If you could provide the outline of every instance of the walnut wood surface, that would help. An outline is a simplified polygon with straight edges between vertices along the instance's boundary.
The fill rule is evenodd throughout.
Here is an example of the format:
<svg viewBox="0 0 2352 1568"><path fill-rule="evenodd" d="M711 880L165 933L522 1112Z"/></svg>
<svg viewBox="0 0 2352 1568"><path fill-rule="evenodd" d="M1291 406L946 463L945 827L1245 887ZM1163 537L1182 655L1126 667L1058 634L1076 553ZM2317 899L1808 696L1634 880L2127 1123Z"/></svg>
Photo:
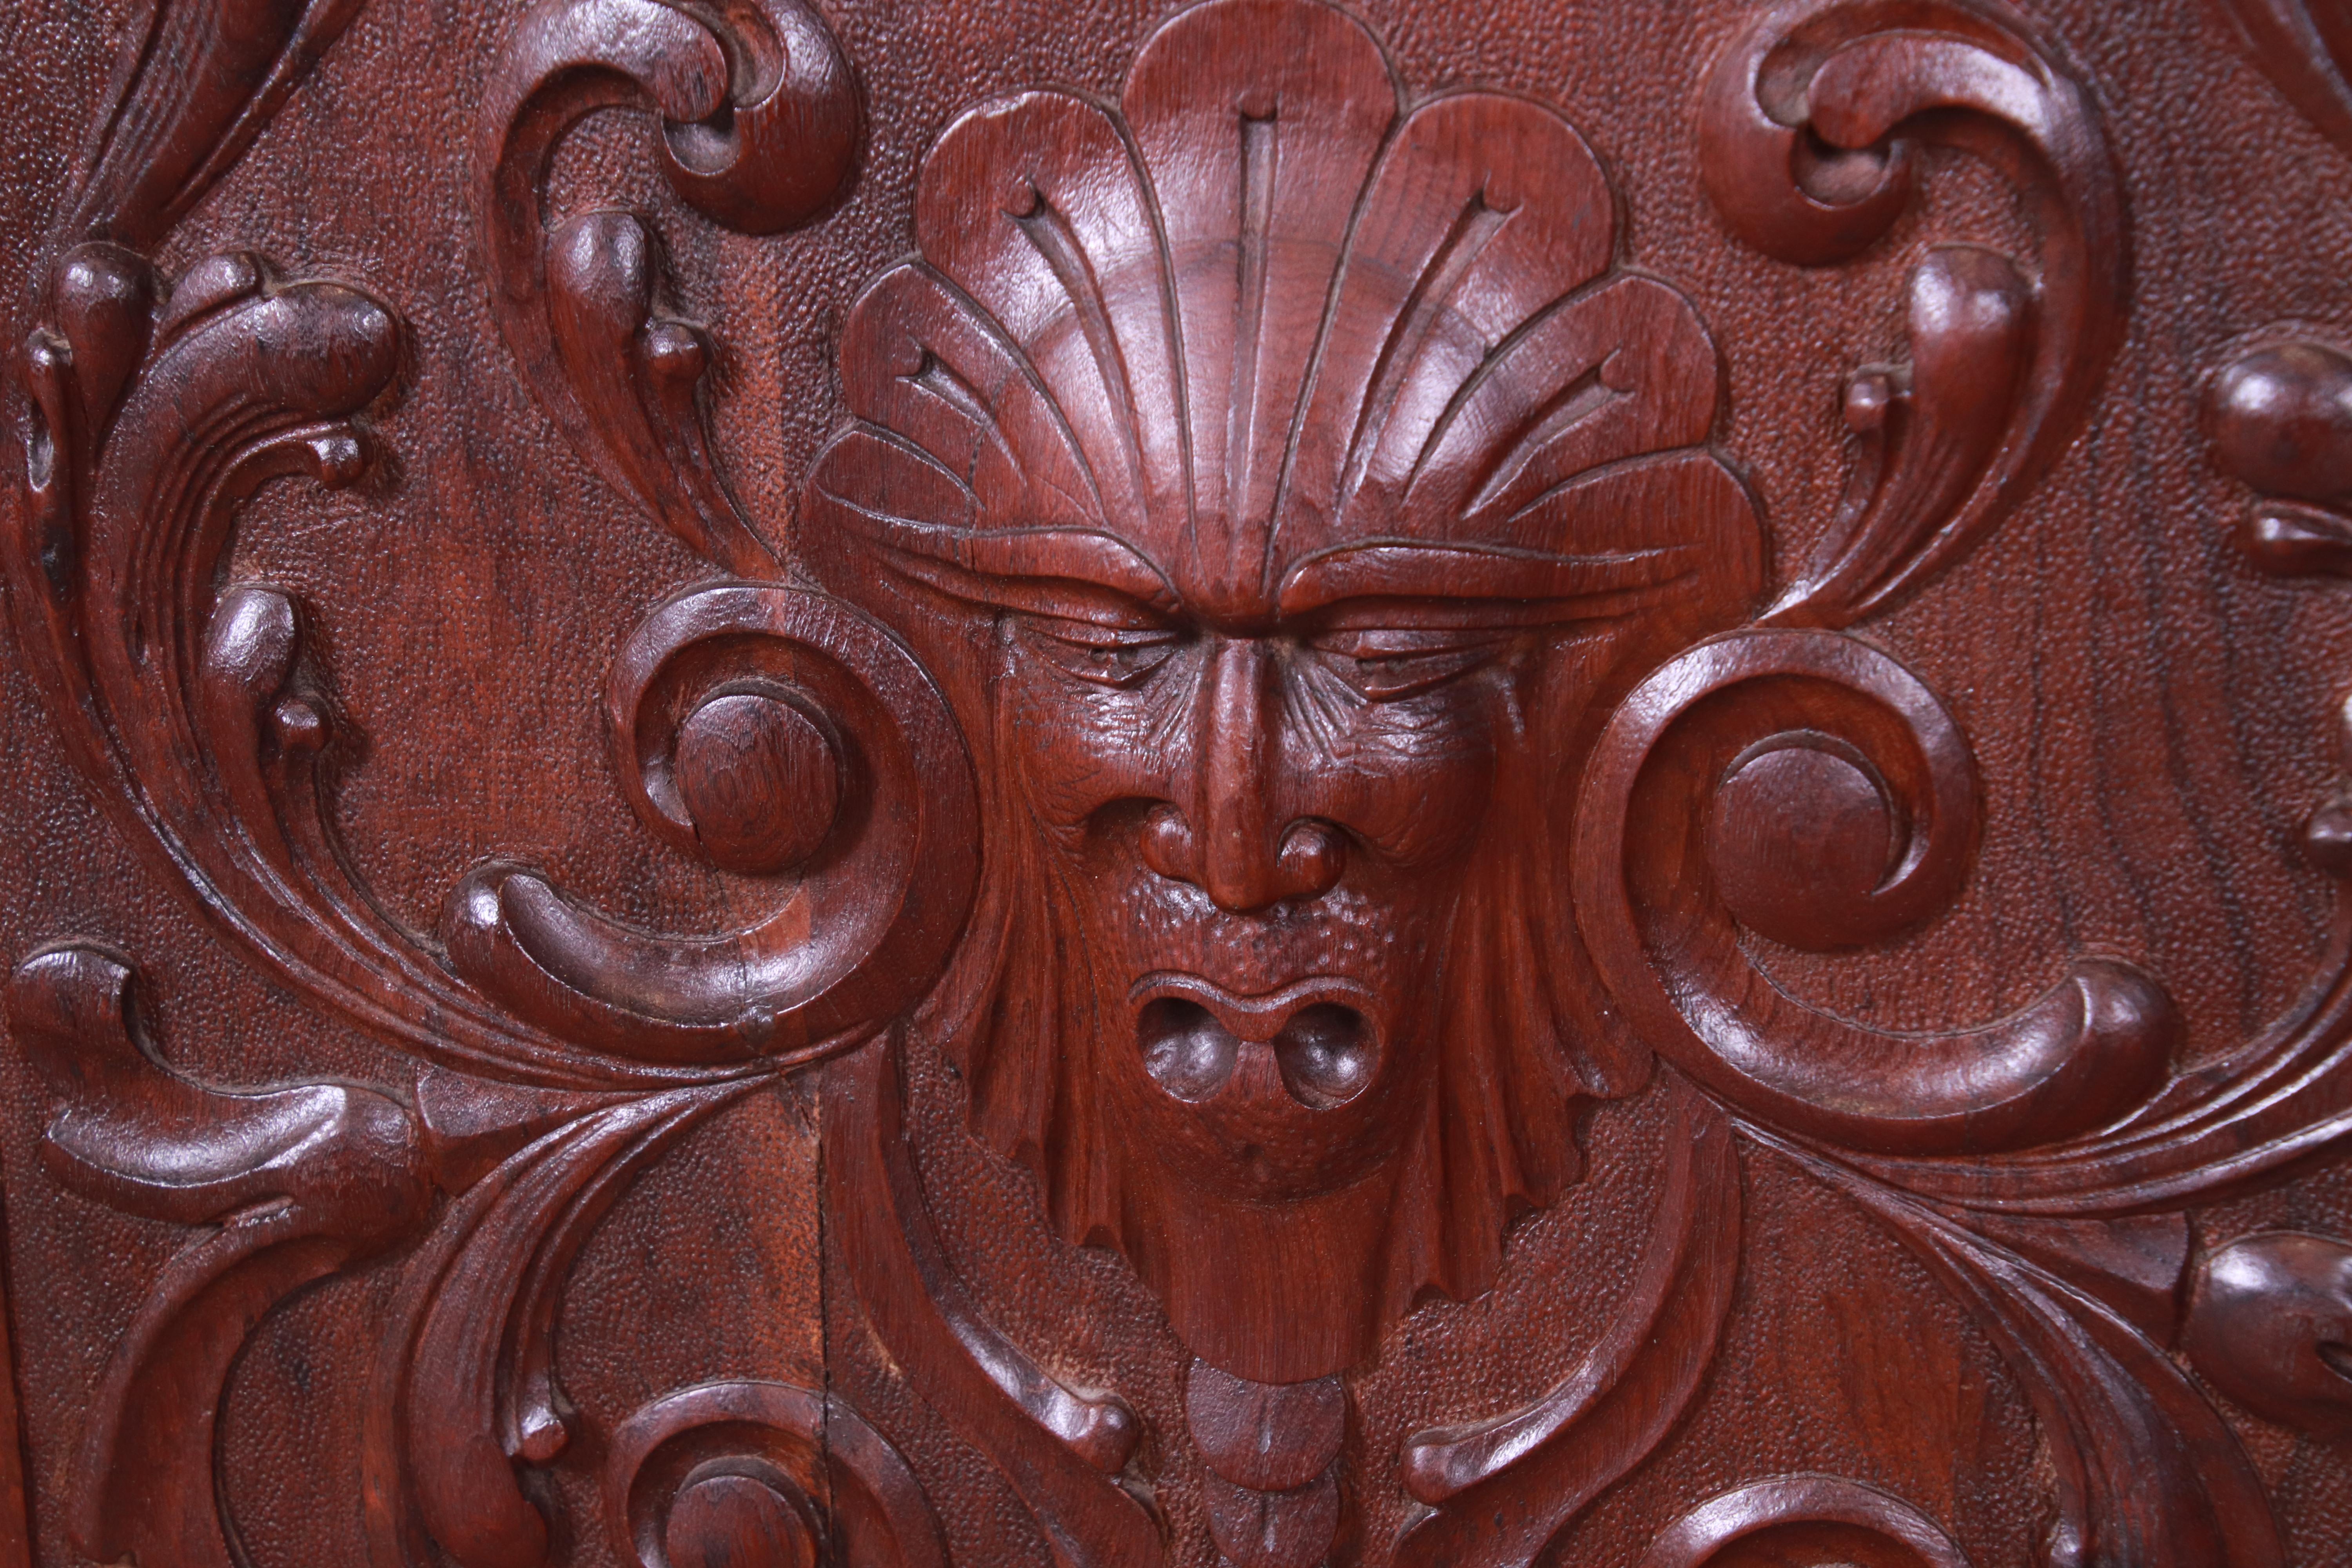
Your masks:
<svg viewBox="0 0 2352 1568"><path fill-rule="evenodd" d="M2335 0L1706 0L1701 4L1034 0L20 0L0 115L0 261L7 299L0 879L0 1568L2333 1568L2352 1549L2352 11Z"/></svg>

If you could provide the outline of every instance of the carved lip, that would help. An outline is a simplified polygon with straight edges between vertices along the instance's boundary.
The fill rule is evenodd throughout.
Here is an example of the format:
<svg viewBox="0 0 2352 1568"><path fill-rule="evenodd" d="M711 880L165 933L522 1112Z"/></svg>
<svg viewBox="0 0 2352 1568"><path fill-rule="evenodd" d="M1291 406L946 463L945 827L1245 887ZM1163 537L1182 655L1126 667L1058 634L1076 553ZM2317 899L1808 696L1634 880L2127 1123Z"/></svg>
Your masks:
<svg viewBox="0 0 2352 1568"><path fill-rule="evenodd" d="M1222 1098L1239 1074L1241 1093L1273 1092L1273 1079L1289 1098L1311 1110L1328 1110L1357 1098L1373 1080L1381 1053L1372 1020L1372 994L1361 983L1338 976L1311 976L1260 994L1238 994L1197 975L1160 971L1141 978L1130 991L1137 1013L1138 1045L1146 1070L1164 1091L1196 1105ZM1252 1058L1259 1063L1257 1071L1245 1070Z"/></svg>
<svg viewBox="0 0 2352 1568"><path fill-rule="evenodd" d="M1371 989L1360 981L1338 975L1311 975L1262 993L1239 994L1201 976L1180 971L1159 971L1142 976L1130 987L1129 1001L1141 1005L1165 997L1188 1001L1205 1008L1239 1038L1263 1043L1271 1040L1293 1014L1318 1004L1338 1005L1369 1016L1376 1004Z"/></svg>

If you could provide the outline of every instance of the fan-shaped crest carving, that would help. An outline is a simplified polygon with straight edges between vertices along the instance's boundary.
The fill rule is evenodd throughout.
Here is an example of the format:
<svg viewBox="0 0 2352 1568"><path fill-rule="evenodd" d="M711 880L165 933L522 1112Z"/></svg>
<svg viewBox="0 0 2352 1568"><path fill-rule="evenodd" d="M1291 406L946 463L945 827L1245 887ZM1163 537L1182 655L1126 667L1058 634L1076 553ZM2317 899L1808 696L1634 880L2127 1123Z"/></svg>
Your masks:
<svg viewBox="0 0 2352 1568"><path fill-rule="evenodd" d="M1697 451L1717 415L1717 364L1710 342L1686 300L1659 281L1614 268L1615 201L1594 155L1574 129L1539 104L1488 93L1450 94L1400 115L1397 84L1375 41L1349 16L1310 0L1225 0L1179 16L1141 51L1118 113L1061 91L1034 91L965 114L926 161L916 207L922 259L882 277L855 310L842 350L849 402L862 426L833 448L814 484L818 517L866 531L1108 532L1136 548L1202 612L1234 611L1280 585L1284 569L1318 553L1390 538L1467 546L1465 571L1491 552L1575 553L1533 590L1616 594L1660 586L1717 540L1753 531L1748 502L1712 457Z"/></svg>

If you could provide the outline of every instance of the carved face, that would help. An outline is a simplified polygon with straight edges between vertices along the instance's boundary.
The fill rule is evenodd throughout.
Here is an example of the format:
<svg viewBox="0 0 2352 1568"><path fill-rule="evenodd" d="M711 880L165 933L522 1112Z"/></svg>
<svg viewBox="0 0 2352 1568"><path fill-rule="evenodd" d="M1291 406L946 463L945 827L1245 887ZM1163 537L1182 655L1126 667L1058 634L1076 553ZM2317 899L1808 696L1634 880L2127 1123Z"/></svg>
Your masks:
<svg viewBox="0 0 2352 1568"><path fill-rule="evenodd" d="M1590 149L1554 114L1520 100L1462 93L1402 114L1389 67L1358 24L1310 0L1223 0L1171 22L1140 55L1118 114L1047 91L969 113L928 157L916 207L922 258L878 279L845 327L843 374L856 424L829 448L812 480L802 548L834 586L899 629L941 681L982 763L989 879L970 936L929 1017L964 1068L980 1131L1039 1169L1066 1236L1121 1247L1159 1290L1187 1344L1244 1377L1284 1382L1349 1365L1424 1286L1468 1295L1490 1281L1512 1206L1550 1204L1575 1171L1574 1105L1639 1086L1645 1058L1609 1031L1575 937L1560 849L1582 752L1609 700L1656 660L1741 617L1759 579L1759 536L1749 498L1705 446L1716 418L1717 363L1704 328L1675 290L1614 268L1614 199Z"/></svg>

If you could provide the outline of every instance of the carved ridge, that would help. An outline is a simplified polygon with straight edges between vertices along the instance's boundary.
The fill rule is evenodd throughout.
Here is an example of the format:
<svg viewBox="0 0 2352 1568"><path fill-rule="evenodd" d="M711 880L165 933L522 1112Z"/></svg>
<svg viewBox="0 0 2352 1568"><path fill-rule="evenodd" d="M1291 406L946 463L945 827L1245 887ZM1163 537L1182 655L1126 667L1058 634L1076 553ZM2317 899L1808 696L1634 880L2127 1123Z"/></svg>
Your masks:
<svg viewBox="0 0 2352 1568"><path fill-rule="evenodd" d="M571 1433L554 1369L554 1337L561 1289L579 1249L637 1172L692 1127L757 1086L757 1079L591 1103L537 1136L464 1192L445 1213L424 1247L407 1262L377 1361L366 1446L370 1549L379 1568L403 1568L431 1560L427 1539L466 1568L533 1568L548 1560L550 1539L545 1516L520 1484L515 1467L546 1466L564 1450Z"/></svg>
<svg viewBox="0 0 2352 1568"><path fill-rule="evenodd" d="M1785 1154L1883 1222L1980 1319L2029 1390L2057 1463L2060 1517L2042 1546L2052 1562L2126 1562L2159 1568L2282 1568L2285 1552L2265 1494L2244 1453L2217 1413L2163 1351L2108 1307L2060 1278L1879 1183L1752 1126L1743 1131Z"/></svg>
<svg viewBox="0 0 2352 1568"><path fill-rule="evenodd" d="M1915 142L1938 139L1986 158L2018 186L2042 239L2034 274L1980 247L1936 247L1913 272L1907 365L1864 370L1848 390L1846 411L1864 447L1848 502L1768 618L1775 624L1837 628L1887 609L1951 566L2020 503L2074 436L2121 336L2130 263L2118 174L2092 100L2022 20L2004 5L1943 0L1798 0L1769 11L1725 51L1707 87L1700 130L1702 178L1716 206L1738 237L1781 259L1815 267L1848 258L1883 237L1909 200L1918 164Z"/></svg>
<svg viewBox="0 0 2352 1568"><path fill-rule="evenodd" d="M1639 1568L1701 1568L1728 1552L1738 1555L1737 1542L1757 1536L1782 1543L1790 1535L1819 1531L1822 1546L1833 1552L1851 1539L1848 1531L1864 1531L1876 1543L1900 1552L1904 1568L1970 1568L1968 1558L1938 1526L1909 1504L1878 1489L1825 1474L1772 1477L1723 1492L1688 1511L1657 1537Z"/></svg>
<svg viewBox="0 0 2352 1568"><path fill-rule="evenodd" d="M1674 1109L1667 1132L1669 1169L1649 1248L1631 1293L1601 1341L1567 1377L1529 1405L1467 1425L1417 1433L1404 1446L1401 1474L1408 1493L1435 1510L1407 1531L1395 1554L1400 1568L1470 1562L1495 1566L1528 1564L1593 1499L1643 1462L1665 1438L1695 1396L1712 1360L1738 1273L1741 1226L1741 1181L1728 1121L1683 1080L1671 1078L1663 1089Z"/></svg>
<svg viewBox="0 0 2352 1568"><path fill-rule="evenodd" d="M65 947L35 955L17 969L9 990L10 1030L62 1102L42 1144L45 1162L63 1184L114 1209L205 1229L173 1256L115 1347L92 1401L79 1493L69 1500L68 1522L78 1550L100 1562L133 1556L160 1564L233 1568L232 1534L213 1483L216 1422L233 1363L259 1321L295 1290L386 1250L416 1231L429 1212L429 1189L414 1120L404 1107L375 1091L323 1083L262 1092L224 1092L197 1086L163 1064L144 1029L129 965L90 947Z"/></svg>
<svg viewBox="0 0 2352 1568"><path fill-rule="evenodd" d="M898 1365L929 1403L996 1464L1040 1525L1061 1568L1153 1568L1162 1556L1150 1512L1116 1482L1141 1435L1136 1416L1117 1394L1079 1393L1057 1381L983 1316L950 1268L932 1228L901 1131L902 1103L896 1040L886 1034L824 1068L824 1147L827 1213L865 1310ZM1042 1433L1055 1440L1042 1447L1033 1440Z"/></svg>
<svg viewBox="0 0 2352 1568"><path fill-rule="evenodd" d="M355 17L365 0L303 0L292 5L257 0L146 0L123 46L110 107L95 131L65 232L73 239L110 238L142 250L155 246L241 156L310 68Z"/></svg>
<svg viewBox="0 0 2352 1568"><path fill-rule="evenodd" d="M767 0L727 9L724 25L656 0L542 0L513 33L495 69L483 116L483 237L494 280L494 312L528 382L572 447L701 556L739 577L776 578L782 571L772 548L746 518L721 477L696 398L711 351L698 330L652 313L659 273L656 241L644 225L625 214L591 213L548 231L543 189L558 144L581 119L604 108L646 107L661 116L663 172L682 198L710 217L747 233L773 234L812 221L846 190L863 136L861 112L846 66L821 21L797 0Z"/></svg>

